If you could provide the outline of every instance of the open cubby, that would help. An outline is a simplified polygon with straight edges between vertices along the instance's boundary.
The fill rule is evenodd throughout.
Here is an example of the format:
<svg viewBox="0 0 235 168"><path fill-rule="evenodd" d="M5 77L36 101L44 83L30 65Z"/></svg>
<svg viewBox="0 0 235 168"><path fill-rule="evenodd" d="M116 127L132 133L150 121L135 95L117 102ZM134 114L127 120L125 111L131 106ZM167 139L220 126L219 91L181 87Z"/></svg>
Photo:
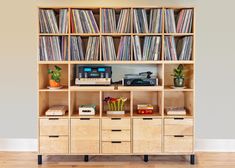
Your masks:
<svg viewBox="0 0 235 168"><path fill-rule="evenodd" d="M187 116L193 116L194 112L193 109L194 111L193 103L194 105L193 96L193 92L191 91L175 91L173 92L169 91L165 91L164 96L164 112L167 107L184 107L186 110ZM166 114L165 112L165 116L167 116Z"/></svg>
<svg viewBox="0 0 235 168"><path fill-rule="evenodd" d="M51 77L50 76L48 73L48 69L50 69L54 70L55 66L60 66L58 67L62 68L61 75L61 79L60 83L63 87L63 89L69 88L68 87L68 65L66 64L40 64L39 67L39 89L47 89L47 88L49 85L49 81Z"/></svg>
<svg viewBox="0 0 235 168"><path fill-rule="evenodd" d="M133 116L139 116L141 117L146 115L147 116L161 116L162 114L162 92L152 91L134 91L132 92L133 106ZM137 112L137 105L140 104L149 104L153 105L154 111L153 109L153 114L143 114L145 115L139 114Z"/></svg>
<svg viewBox="0 0 235 168"><path fill-rule="evenodd" d="M63 105L69 107L68 100L68 93L67 91L59 92L54 91L52 92L39 92L39 114L41 117L45 116L45 112L51 107L55 105ZM68 114L67 112L65 116L68 116Z"/></svg>
<svg viewBox="0 0 235 168"><path fill-rule="evenodd" d="M181 64L165 64L164 67L164 85L165 89L173 89L174 83L174 77L172 76L174 69L178 67ZM194 65L192 64L182 64L184 68L185 80L184 78L185 82L185 86L186 88L184 89L193 89L194 87Z"/></svg>
<svg viewBox="0 0 235 168"><path fill-rule="evenodd" d="M99 116L100 114L100 93L98 90L97 92L91 91L73 91L71 92L70 93L70 106L71 116L74 117L85 117L83 116L79 116L78 107L81 105L85 105L92 104L96 105L96 112L95 116Z"/></svg>
<svg viewBox="0 0 235 168"><path fill-rule="evenodd" d="M81 8L83 9L79 8L71 8L70 17L70 24L71 30L70 30L72 34L77 34L77 33L81 34L79 33L84 34L91 34L93 33L88 33L76 32L74 29L74 19L73 10L79 10L92 11L93 14L97 25L100 33L100 9L98 8Z"/></svg>
<svg viewBox="0 0 235 168"><path fill-rule="evenodd" d="M105 98L107 97L118 98L122 97L127 98L127 102L126 100L124 107L125 115L119 115L125 117L130 117L131 113L131 95L130 97L131 92L127 91L103 91L102 94L102 116L111 116L115 117L117 115L107 115L106 113L108 110L108 106L104 101Z"/></svg>

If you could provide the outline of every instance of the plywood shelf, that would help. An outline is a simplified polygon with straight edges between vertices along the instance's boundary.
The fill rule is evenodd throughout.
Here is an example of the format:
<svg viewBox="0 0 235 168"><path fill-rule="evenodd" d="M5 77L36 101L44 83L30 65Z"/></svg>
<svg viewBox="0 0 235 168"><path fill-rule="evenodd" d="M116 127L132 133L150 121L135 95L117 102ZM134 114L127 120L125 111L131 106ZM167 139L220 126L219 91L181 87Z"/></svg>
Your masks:
<svg viewBox="0 0 235 168"><path fill-rule="evenodd" d="M165 86L164 89L164 91L170 92L183 91L192 91L195 89L189 88L185 87L187 88L174 88L171 86Z"/></svg>
<svg viewBox="0 0 235 168"><path fill-rule="evenodd" d="M135 118L162 118L162 117L159 112L153 112L153 114L139 114L136 112L134 112L132 117Z"/></svg>
<svg viewBox="0 0 235 168"><path fill-rule="evenodd" d="M68 86L63 86L63 88L59 89L49 89L47 88L43 89L39 89L40 92L68 92L69 91Z"/></svg>
<svg viewBox="0 0 235 168"><path fill-rule="evenodd" d="M77 111L75 112L73 112L72 116L71 114L71 118L75 118L73 119L80 118L78 119L83 118L100 118L100 114L98 113L97 113L94 115L89 115L91 116L87 115L88 116L83 115L79 115ZM77 114L76 115L76 113L77 113Z"/></svg>

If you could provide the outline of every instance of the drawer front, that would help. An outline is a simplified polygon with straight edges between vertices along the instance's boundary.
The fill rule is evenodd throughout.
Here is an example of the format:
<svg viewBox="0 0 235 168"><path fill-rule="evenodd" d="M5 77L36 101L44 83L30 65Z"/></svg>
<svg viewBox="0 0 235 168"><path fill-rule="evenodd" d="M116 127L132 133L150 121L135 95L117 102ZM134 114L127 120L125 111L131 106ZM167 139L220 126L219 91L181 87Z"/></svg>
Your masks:
<svg viewBox="0 0 235 168"><path fill-rule="evenodd" d="M86 154L98 154L99 152L99 119L71 119L71 153L76 154L76 153L79 154L83 153Z"/></svg>
<svg viewBox="0 0 235 168"><path fill-rule="evenodd" d="M165 132L164 130L165 135L193 135L193 119L185 119L178 118L174 119L165 119Z"/></svg>
<svg viewBox="0 0 235 168"><path fill-rule="evenodd" d="M103 130L102 133L102 141L130 141L130 130L123 130L117 129L115 130Z"/></svg>
<svg viewBox="0 0 235 168"><path fill-rule="evenodd" d="M151 119L133 119L133 153L142 153L146 154L157 153L161 152L161 135L162 127L161 123L162 123L161 119L153 119L149 118Z"/></svg>
<svg viewBox="0 0 235 168"><path fill-rule="evenodd" d="M68 119L60 119L56 118L52 118L50 119L40 119L40 134L41 136L46 135L68 135Z"/></svg>
<svg viewBox="0 0 235 168"><path fill-rule="evenodd" d="M114 141L110 142L102 142L102 153L105 154L129 154L130 152L130 142Z"/></svg>
<svg viewBox="0 0 235 168"><path fill-rule="evenodd" d="M164 139L164 152L176 152L189 153L193 152L193 137L191 136L165 136Z"/></svg>
<svg viewBox="0 0 235 168"><path fill-rule="evenodd" d="M44 154L68 154L68 148L69 144L68 136L40 136L40 153Z"/></svg>
<svg viewBox="0 0 235 168"><path fill-rule="evenodd" d="M110 130L115 129L130 129L130 119L128 118L104 118L106 119L102 119L102 129L106 129Z"/></svg>

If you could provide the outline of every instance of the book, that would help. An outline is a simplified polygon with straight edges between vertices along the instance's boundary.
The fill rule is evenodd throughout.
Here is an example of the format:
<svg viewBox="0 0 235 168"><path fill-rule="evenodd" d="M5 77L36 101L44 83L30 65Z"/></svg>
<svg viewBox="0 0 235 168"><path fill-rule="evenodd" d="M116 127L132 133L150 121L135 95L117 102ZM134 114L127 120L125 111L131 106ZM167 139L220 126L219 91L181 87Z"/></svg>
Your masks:
<svg viewBox="0 0 235 168"><path fill-rule="evenodd" d="M176 33L176 25L175 18L174 9L166 9L165 12L165 32L168 33Z"/></svg>
<svg viewBox="0 0 235 168"><path fill-rule="evenodd" d="M144 36L143 49L140 43L140 37L138 36L134 36L133 38L134 45L133 43L134 49L134 59L139 61L144 60L160 60L161 58L161 37L159 36Z"/></svg>
<svg viewBox="0 0 235 168"><path fill-rule="evenodd" d="M136 9L132 10L134 11L134 29L135 33L148 33L148 24L146 10L144 9Z"/></svg>
<svg viewBox="0 0 235 168"><path fill-rule="evenodd" d="M131 36L122 36L119 43L118 51L117 56L117 60L130 60L131 58L130 59L131 55L130 57L131 53Z"/></svg>
<svg viewBox="0 0 235 168"><path fill-rule="evenodd" d="M43 33L67 33L68 31L68 9L59 9L58 13L56 10L48 9L40 9L39 12L39 20L40 32Z"/></svg>
<svg viewBox="0 0 235 168"><path fill-rule="evenodd" d="M177 55L176 49L176 45L174 36L165 36L165 45L164 50L165 48L165 52L164 57L165 55L165 60L178 60Z"/></svg>
<svg viewBox="0 0 235 168"><path fill-rule="evenodd" d="M149 32L152 33L161 33L162 31L162 9L151 9L150 12L149 27Z"/></svg>
<svg viewBox="0 0 235 168"><path fill-rule="evenodd" d="M98 33L99 31L98 25L96 20L95 18L92 10L88 10L72 9L71 12L71 29L72 33Z"/></svg>
<svg viewBox="0 0 235 168"><path fill-rule="evenodd" d="M64 114L68 111L68 107L63 105L57 105L50 107L45 113L46 116L61 116L66 115Z"/></svg>
<svg viewBox="0 0 235 168"><path fill-rule="evenodd" d="M130 33L131 31L131 10L129 9L121 9L121 10L118 21L117 28L117 32L120 33Z"/></svg>
<svg viewBox="0 0 235 168"><path fill-rule="evenodd" d="M114 44L113 37L109 36L103 36L102 39L102 52L103 60L108 61L116 60L117 56L116 58L116 53Z"/></svg>
<svg viewBox="0 0 235 168"><path fill-rule="evenodd" d="M182 9L179 13L178 17L177 26L177 33L191 33L192 31L192 26L193 14L193 10L191 9Z"/></svg>
<svg viewBox="0 0 235 168"><path fill-rule="evenodd" d="M116 17L115 10L113 9L102 9L102 32L107 33L115 33L117 32L116 25Z"/></svg>
<svg viewBox="0 0 235 168"><path fill-rule="evenodd" d="M183 107L167 107L166 110L166 114L169 115L186 115L186 109Z"/></svg>
<svg viewBox="0 0 235 168"><path fill-rule="evenodd" d="M68 60L68 41L67 36L41 36L39 39L39 48L40 60L43 61L59 61Z"/></svg>

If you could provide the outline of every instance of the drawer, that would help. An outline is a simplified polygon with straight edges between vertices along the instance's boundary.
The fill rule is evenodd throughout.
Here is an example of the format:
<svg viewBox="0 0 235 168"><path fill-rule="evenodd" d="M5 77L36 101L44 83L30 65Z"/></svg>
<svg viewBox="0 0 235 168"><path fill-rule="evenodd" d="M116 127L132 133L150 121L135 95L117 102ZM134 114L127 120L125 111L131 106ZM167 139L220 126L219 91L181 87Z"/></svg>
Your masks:
<svg viewBox="0 0 235 168"><path fill-rule="evenodd" d="M86 118L82 119L71 119L71 153L76 154L82 154L80 153L87 154L98 154L99 152L99 131L100 133L99 127L99 119L93 119Z"/></svg>
<svg viewBox="0 0 235 168"><path fill-rule="evenodd" d="M130 130L124 130L116 129L114 130L103 130L102 133L102 141L130 141Z"/></svg>
<svg viewBox="0 0 235 168"><path fill-rule="evenodd" d="M129 131L130 127L130 119L128 118L104 118L106 119L102 119L102 129L106 129L110 130L115 129L128 129Z"/></svg>
<svg viewBox="0 0 235 168"><path fill-rule="evenodd" d="M68 148L69 144L68 136L40 136L40 153L44 154L68 154Z"/></svg>
<svg viewBox="0 0 235 168"><path fill-rule="evenodd" d="M161 119L148 118L145 118L141 119L133 119L133 153L141 153L146 154L146 153L150 154L153 153L157 153L161 152L161 144L162 140L161 139L162 123Z"/></svg>
<svg viewBox="0 0 235 168"><path fill-rule="evenodd" d="M189 153L193 152L193 137L191 136L165 136L164 139L164 152L176 152Z"/></svg>
<svg viewBox="0 0 235 168"><path fill-rule="evenodd" d="M51 118L47 119L40 119L40 133L41 137L43 135L68 135L68 119Z"/></svg>
<svg viewBox="0 0 235 168"><path fill-rule="evenodd" d="M165 135L193 135L193 119L177 118L174 118L170 119L165 119L165 132L164 130Z"/></svg>
<svg viewBox="0 0 235 168"><path fill-rule="evenodd" d="M113 141L109 142L102 142L102 153L105 154L129 154L130 152L130 142L116 141Z"/></svg>

